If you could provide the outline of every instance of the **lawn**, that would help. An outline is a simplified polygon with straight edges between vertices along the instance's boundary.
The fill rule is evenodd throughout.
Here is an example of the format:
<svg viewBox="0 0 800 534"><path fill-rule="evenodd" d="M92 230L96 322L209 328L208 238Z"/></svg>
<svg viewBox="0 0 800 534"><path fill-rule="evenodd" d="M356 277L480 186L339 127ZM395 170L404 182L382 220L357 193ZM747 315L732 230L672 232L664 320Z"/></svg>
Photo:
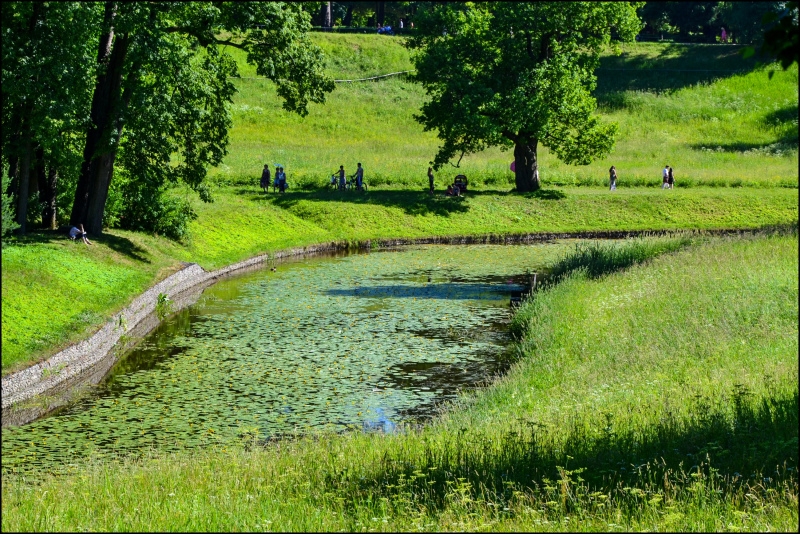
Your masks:
<svg viewBox="0 0 800 534"><path fill-rule="evenodd" d="M525 303L516 317L518 362L490 387L465 397L427 426L387 435L358 433L286 440L261 447L247 438L241 447L164 455L119 463L89 462L72 474L25 479L5 475L2 487L3 530L463 530L794 530L797 525L798 353L798 243L795 225L787 231L750 236L706 237L689 234L580 248L553 267L564 274Z"/></svg>

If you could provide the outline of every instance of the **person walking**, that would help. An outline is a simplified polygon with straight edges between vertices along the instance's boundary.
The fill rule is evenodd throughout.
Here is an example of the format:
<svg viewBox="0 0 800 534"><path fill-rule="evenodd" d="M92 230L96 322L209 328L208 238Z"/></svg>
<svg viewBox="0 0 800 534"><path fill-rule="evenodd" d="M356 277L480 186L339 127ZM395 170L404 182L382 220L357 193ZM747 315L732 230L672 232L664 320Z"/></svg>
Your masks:
<svg viewBox="0 0 800 534"><path fill-rule="evenodd" d="M434 175L432 169L432 167L429 167L427 172L429 183L429 188L430 194L434 194Z"/></svg>
<svg viewBox="0 0 800 534"><path fill-rule="evenodd" d="M724 27L722 27L721 30L721 38L720 36L721 43L727 43L728 39L727 38L727 33Z"/></svg>
<svg viewBox="0 0 800 534"><path fill-rule="evenodd" d="M669 166L667 165L666 164L662 172L662 189L666 189L668 186L668 184Z"/></svg>
<svg viewBox="0 0 800 534"><path fill-rule="evenodd" d="M615 167L613 164L609 170L610 178L610 191L612 191L616 190L617 175Z"/></svg>
<svg viewBox="0 0 800 534"><path fill-rule="evenodd" d="M285 173L283 167L279 167L276 176L276 180L280 194L286 191L287 185L287 181Z"/></svg>
<svg viewBox="0 0 800 534"><path fill-rule="evenodd" d="M669 166L668 177L668 187L669 189L673 189L674 185L674 175L673 168Z"/></svg>
<svg viewBox="0 0 800 534"><path fill-rule="evenodd" d="M270 185L271 175L269 165L265 163L261 176L260 185L263 191L267 193Z"/></svg>

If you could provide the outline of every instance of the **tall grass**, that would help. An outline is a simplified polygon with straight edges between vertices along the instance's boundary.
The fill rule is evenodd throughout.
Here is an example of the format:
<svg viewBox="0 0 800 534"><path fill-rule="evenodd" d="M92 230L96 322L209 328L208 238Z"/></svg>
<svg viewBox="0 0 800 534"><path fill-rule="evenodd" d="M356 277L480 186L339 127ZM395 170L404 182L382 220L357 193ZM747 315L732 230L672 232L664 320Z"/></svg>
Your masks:
<svg viewBox="0 0 800 534"><path fill-rule="evenodd" d="M291 439L263 444L252 438L232 450L209 450L108 463L90 463L65 476L3 477L2 522L3 530L169 530L707 530L793 530L798 522L797 236L786 235L710 238L595 279L580 269L524 303L526 332L518 345L520 360L489 388L460 400L429 425L390 435L360 433Z"/></svg>

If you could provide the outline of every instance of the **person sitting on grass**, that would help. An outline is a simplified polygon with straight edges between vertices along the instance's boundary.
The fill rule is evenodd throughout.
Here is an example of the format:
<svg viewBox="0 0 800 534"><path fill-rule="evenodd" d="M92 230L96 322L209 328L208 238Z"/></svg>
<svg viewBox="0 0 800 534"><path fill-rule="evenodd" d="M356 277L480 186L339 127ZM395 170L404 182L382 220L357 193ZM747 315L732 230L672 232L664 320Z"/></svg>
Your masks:
<svg viewBox="0 0 800 534"><path fill-rule="evenodd" d="M70 229L69 234L70 239L74 241L79 237L81 237L83 241L86 245L92 245L87 236L87 234L84 229L83 224L79 224L80 229L74 226Z"/></svg>
<svg viewBox="0 0 800 534"><path fill-rule="evenodd" d="M455 194L454 190L453 185L448 185L448 187L445 193L446 196L454 196Z"/></svg>

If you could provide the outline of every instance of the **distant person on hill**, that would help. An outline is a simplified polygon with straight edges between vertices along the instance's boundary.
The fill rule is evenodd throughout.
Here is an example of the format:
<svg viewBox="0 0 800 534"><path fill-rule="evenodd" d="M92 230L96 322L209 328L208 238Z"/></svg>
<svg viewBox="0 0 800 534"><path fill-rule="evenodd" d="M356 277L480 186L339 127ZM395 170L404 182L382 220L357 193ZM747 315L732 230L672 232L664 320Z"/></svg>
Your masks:
<svg viewBox="0 0 800 534"><path fill-rule="evenodd" d="M270 171L268 164L265 164L262 173L260 183L262 189L266 194L270 185L271 176Z"/></svg>
<svg viewBox="0 0 800 534"><path fill-rule="evenodd" d="M668 186L668 184L669 166L667 165L666 164L662 172L662 189L666 189Z"/></svg>
<svg viewBox="0 0 800 534"><path fill-rule="evenodd" d="M346 186L345 169L344 171L343 165L340 165L340 168L338 172L339 176L339 188L340 190L344 190Z"/></svg>
<svg viewBox="0 0 800 534"><path fill-rule="evenodd" d="M83 242L87 245L93 245L88 239L87 234L84 229L83 224L79 224L79 228L73 226L69 231L69 235L70 239L75 240L79 237L82 238Z"/></svg>
<svg viewBox="0 0 800 534"><path fill-rule="evenodd" d="M434 192L434 175L432 169L432 167L429 167L427 172L429 183L429 190L432 195Z"/></svg>
<svg viewBox="0 0 800 534"><path fill-rule="evenodd" d="M287 187L287 182L285 173L283 167L279 167L276 175L276 179L278 184L279 192L284 193Z"/></svg>
<svg viewBox="0 0 800 534"><path fill-rule="evenodd" d="M364 171L362 166L360 162L358 163L357 164L357 169L355 174L354 177L356 181L356 187L358 190L362 190L363 184L363 175Z"/></svg>
<svg viewBox="0 0 800 534"><path fill-rule="evenodd" d="M617 175L616 171L615 166L612 165L609 171L610 177L610 190L612 191L616 190Z"/></svg>
<svg viewBox="0 0 800 534"><path fill-rule="evenodd" d="M668 177L668 187L669 189L673 189L674 185L674 177L673 168L669 166Z"/></svg>
<svg viewBox="0 0 800 534"><path fill-rule="evenodd" d="M282 168L278 165L276 165L275 177L274 178L273 186L276 190L280 185L279 172Z"/></svg>
<svg viewBox="0 0 800 534"><path fill-rule="evenodd" d="M722 27L721 31L721 35L720 39L721 43L727 43L727 33L724 27Z"/></svg>
<svg viewBox="0 0 800 534"><path fill-rule="evenodd" d="M400 19L399 20L399 29L401 29L401 31L404 27L404 22L402 18Z"/></svg>

